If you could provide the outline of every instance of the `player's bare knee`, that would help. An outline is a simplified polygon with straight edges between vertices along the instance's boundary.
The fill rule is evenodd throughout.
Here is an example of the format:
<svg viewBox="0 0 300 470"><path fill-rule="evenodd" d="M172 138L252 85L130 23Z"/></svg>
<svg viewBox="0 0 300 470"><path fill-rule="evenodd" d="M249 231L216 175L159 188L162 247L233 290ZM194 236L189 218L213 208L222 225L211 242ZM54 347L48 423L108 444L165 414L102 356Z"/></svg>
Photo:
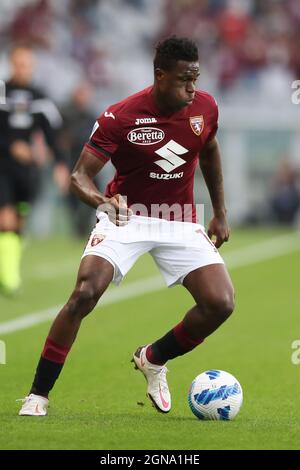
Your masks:
<svg viewBox="0 0 300 470"><path fill-rule="evenodd" d="M233 297L229 296L223 299L223 304L221 308L221 314L225 321L233 312L234 310L234 301Z"/></svg>
<svg viewBox="0 0 300 470"><path fill-rule="evenodd" d="M216 314L221 322L225 321L233 312L234 308L234 297L233 293L229 292L225 292L224 294L215 299L213 307L214 307L215 316Z"/></svg>
<svg viewBox="0 0 300 470"><path fill-rule="evenodd" d="M89 313L93 310L97 303L100 297L101 293L97 287L92 283L85 281L83 281L78 283L69 301L69 305L71 314L78 315L82 317L86 316Z"/></svg>
<svg viewBox="0 0 300 470"><path fill-rule="evenodd" d="M220 324L224 322L232 313L234 309L234 295L233 291L227 291L222 293L214 295L207 299L202 307L206 315L211 316L218 320Z"/></svg>

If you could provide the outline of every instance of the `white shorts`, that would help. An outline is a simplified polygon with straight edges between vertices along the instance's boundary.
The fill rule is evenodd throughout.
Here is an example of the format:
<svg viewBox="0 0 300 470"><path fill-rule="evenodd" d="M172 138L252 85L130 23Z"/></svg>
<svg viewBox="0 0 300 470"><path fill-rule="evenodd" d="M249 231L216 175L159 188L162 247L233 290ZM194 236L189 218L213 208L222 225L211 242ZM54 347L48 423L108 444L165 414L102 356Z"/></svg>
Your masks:
<svg viewBox="0 0 300 470"><path fill-rule="evenodd" d="M138 216L133 215L126 226L119 227L110 222L106 213L101 212L96 214L99 220L91 234L82 257L89 255L95 255L103 258L110 262L114 268L113 283L119 284L140 256L149 251L160 270L168 287L182 283L186 275L197 268L212 264L224 264L223 260L215 247L206 234L203 226L189 222L168 221L163 219Z"/></svg>

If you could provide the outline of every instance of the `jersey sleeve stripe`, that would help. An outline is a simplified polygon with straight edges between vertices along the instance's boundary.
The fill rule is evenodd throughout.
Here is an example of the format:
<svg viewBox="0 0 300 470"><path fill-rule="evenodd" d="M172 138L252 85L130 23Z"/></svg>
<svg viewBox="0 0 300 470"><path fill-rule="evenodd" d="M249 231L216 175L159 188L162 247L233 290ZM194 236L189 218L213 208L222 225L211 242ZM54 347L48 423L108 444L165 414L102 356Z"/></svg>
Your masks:
<svg viewBox="0 0 300 470"><path fill-rule="evenodd" d="M95 143L90 139L87 144L94 148L96 150L97 150L103 154L108 158L111 158L111 153L104 149L100 146Z"/></svg>
<svg viewBox="0 0 300 470"><path fill-rule="evenodd" d="M94 144L90 141L89 142L84 145L86 146L84 146L87 151L91 153L95 156L100 159L105 163L110 160L110 154L104 150Z"/></svg>

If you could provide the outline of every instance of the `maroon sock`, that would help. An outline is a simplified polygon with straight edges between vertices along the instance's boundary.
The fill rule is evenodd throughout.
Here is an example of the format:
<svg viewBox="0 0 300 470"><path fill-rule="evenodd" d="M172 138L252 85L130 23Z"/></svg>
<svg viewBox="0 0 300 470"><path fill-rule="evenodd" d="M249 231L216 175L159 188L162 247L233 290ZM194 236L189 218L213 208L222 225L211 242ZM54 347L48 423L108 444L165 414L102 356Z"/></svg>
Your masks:
<svg viewBox="0 0 300 470"><path fill-rule="evenodd" d="M164 365L165 362L160 362L156 356L155 356L152 345L151 343L147 348L146 351L146 357L149 362L156 365Z"/></svg>
<svg viewBox="0 0 300 470"><path fill-rule="evenodd" d="M50 361L57 362L55 363L63 364L70 349L70 348L63 346L59 345L48 337L47 337L42 353L42 357Z"/></svg>
<svg viewBox="0 0 300 470"><path fill-rule="evenodd" d="M154 364L161 365L165 364L169 360L184 354L194 349L197 345L201 344L205 340L202 338L195 338L190 335L186 329L182 320L178 325L177 325L163 337L150 345L146 351L146 356L148 361Z"/></svg>
<svg viewBox="0 0 300 470"><path fill-rule="evenodd" d="M203 342L205 340L202 338L192 338L186 329L182 320L178 325L175 326L173 330L174 334L175 337L179 345L181 346L183 353L188 352L192 350L197 346Z"/></svg>
<svg viewBox="0 0 300 470"><path fill-rule="evenodd" d="M53 387L61 371L70 348L63 346L59 345L48 337L45 343L40 360L37 367L35 377L31 389L30 393L47 397L50 391Z"/></svg>

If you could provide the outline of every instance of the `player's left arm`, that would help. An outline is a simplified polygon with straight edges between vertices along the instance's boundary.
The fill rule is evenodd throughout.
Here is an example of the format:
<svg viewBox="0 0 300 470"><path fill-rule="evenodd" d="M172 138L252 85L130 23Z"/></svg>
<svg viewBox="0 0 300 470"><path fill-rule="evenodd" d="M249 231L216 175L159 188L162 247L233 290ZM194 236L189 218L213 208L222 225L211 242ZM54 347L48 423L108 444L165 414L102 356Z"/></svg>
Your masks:
<svg viewBox="0 0 300 470"><path fill-rule="evenodd" d="M209 223L207 233L210 238L215 237L214 245L218 248L229 239L229 227L227 221L226 214L222 168L220 152L220 148L216 136L213 139L206 143L204 148L202 149L200 159L200 167L204 177L210 196L213 208L214 215L212 219Z"/></svg>

